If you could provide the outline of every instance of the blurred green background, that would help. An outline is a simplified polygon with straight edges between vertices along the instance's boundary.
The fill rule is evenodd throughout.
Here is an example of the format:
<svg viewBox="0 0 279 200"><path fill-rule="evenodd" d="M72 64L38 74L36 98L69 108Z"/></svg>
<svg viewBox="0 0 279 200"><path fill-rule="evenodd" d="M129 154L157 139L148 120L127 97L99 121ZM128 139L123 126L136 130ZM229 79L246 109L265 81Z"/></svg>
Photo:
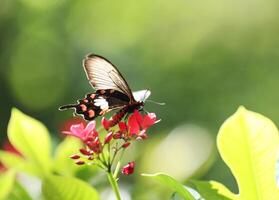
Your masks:
<svg viewBox="0 0 279 200"><path fill-rule="evenodd" d="M130 150L126 159L136 159L138 165L137 174L132 177L123 177L123 188L128 188L127 199L148 199L153 195L152 199L160 198L165 194L161 191L153 192L153 187L146 190L145 179L140 177L140 173L164 171L174 176L182 181L189 177L200 178L206 180L212 179L220 181L237 193L235 182L229 171L216 152L215 137L222 122L241 105L270 117L278 126L279 120L278 102L279 98L278 84L279 64L279 2L275 0L231 0L197 1L191 0L155 1L141 0L143 1L73 0L1 0L0 11L0 126L1 135L0 140L3 144L6 137L6 130L11 108L15 107L45 123L52 133L53 139L57 143L62 140L58 130L68 118L73 117L71 112L58 112L58 106L68 103L73 103L87 93L93 91L88 83L81 64L83 57L91 52L104 56L113 62L123 74L133 90L149 88L152 92L151 99L166 102L166 106L160 106L147 102L146 109L151 112L155 112L163 121L149 132L150 138Z"/></svg>

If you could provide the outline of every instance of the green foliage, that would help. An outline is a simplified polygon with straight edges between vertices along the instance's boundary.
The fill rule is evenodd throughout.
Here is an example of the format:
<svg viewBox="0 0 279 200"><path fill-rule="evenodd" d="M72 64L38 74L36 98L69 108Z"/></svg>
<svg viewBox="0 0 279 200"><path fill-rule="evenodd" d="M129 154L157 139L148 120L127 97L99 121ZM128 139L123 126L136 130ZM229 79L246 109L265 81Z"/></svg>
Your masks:
<svg viewBox="0 0 279 200"><path fill-rule="evenodd" d="M46 199L57 200L71 200L75 199L82 200L87 200L89 199L94 200L98 200L99 196L96 190L89 185L82 181L75 178L67 177L54 176L52 175L53 176L48 176L43 182L42 192Z"/></svg>
<svg viewBox="0 0 279 200"><path fill-rule="evenodd" d="M188 185L195 189L205 200L253 200L279 200L279 190L276 184L275 173L275 164L278 156L279 140L278 130L271 120L257 113L247 111L244 107L240 107L236 113L227 120L224 123L221 127L217 139L218 149L223 159L229 167L235 177L238 184L240 193L236 195L231 192L223 185L214 181L204 182L206 181L188 181ZM172 178L166 175L158 174L146 175L155 178L169 187L181 195L184 191L186 195L188 190ZM192 196L182 196L187 200L193 200Z"/></svg>
<svg viewBox="0 0 279 200"><path fill-rule="evenodd" d="M13 109L10 121L8 127L8 135L10 143L23 155L17 155L7 151L0 151L0 160L10 170L0 175L0 199L17 200L30 200L31 198L21 185L15 181L14 182L16 172L22 172L37 176L43 180L43 193L47 199L95 199L99 199L98 194L95 189L83 182L74 178L67 177L52 176L53 172L60 174L60 175L73 176L78 169L84 169L88 166L79 167L74 165L69 156L77 151L81 144L76 140L72 138L68 138L59 145L55 152L55 157L51 159L51 143L49 133L45 126L40 122L24 114L17 109ZM91 173L85 176L90 177Z"/></svg>
<svg viewBox="0 0 279 200"><path fill-rule="evenodd" d="M42 123L26 115L20 111L14 108L12 111L11 118L8 127L8 136L9 140L14 147L24 156L27 161L31 163L35 166L34 170L38 170L35 173L41 176L50 173L51 169L51 159L50 155L51 149L51 144L48 130Z"/></svg>
<svg viewBox="0 0 279 200"><path fill-rule="evenodd" d="M147 177L151 177L157 180L168 187L174 191L175 191L182 197L188 200L195 200L195 199L187 189L180 183L170 176L167 175L162 173L158 173L154 174L142 174L142 175Z"/></svg>
<svg viewBox="0 0 279 200"><path fill-rule="evenodd" d="M20 156L10 152L6 151L0 151L0 159L3 164L8 168L11 168L15 170L16 171L20 171L25 172L32 175L36 175L36 166L32 165L33 164L27 161L27 160Z"/></svg>
<svg viewBox="0 0 279 200"><path fill-rule="evenodd" d="M225 122L221 127L217 139L218 148L223 160L224 160L231 170L238 184L239 190L240 191L239 196L235 199L242 200L252 199L255 200L279 200L279 190L277 186L275 177L276 173L275 168L278 156L279 140L278 130L271 120L257 113L249 111L242 107L240 107L236 113L227 120Z"/></svg>
<svg viewBox="0 0 279 200"><path fill-rule="evenodd" d="M198 191L201 196L206 198L206 200L230 200L235 198L235 195L228 190L225 186L220 183L213 181L200 181L192 180L188 182L189 187L190 186L197 191Z"/></svg>
<svg viewBox="0 0 279 200"><path fill-rule="evenodd" d="M15 173L13 170L9 170L9 171L3 174L0 174L0 200L5 199L9 194L12 189L14 183Z"/></svg>
<svg viewBox="0 0 279 200"><path fill-rule="evenodd" d="M56 170L59 174L66 175L74 175L75 172L81 168L83 168L83 166L80 166L74 165L72 160L70 159L66 159L71 155L77 152L81 145L81 142L77 139L73 137L67 137L64 141L60 143L56 149L54 158L54 162L55 172Z"/></svg>
<svg viewBox="0 0 279 200"><path fill-rule="evenodd" d="M15 182L15 185L14 183L13 188L6 200L32 200L32 199L22 186L17 182Z"/></svg>

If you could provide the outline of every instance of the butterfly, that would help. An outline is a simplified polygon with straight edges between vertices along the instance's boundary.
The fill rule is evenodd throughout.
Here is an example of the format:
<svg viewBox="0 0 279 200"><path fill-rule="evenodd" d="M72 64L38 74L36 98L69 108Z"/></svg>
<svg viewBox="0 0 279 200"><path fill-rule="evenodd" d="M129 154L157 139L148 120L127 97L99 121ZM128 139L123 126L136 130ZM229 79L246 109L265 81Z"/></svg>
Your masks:
<svg viewBox="0 0 279 200"><path fill-rule="evenodd" d="M132 92L128 84L120 72L110 61L103 57L98 55L90 54L85 57L83 61L83 65L85 72L90 84L96 91L92 93L87 94L84 98L77 101L77 104L71 104L65 105L60 107L59 110L75 109L75 114L82 115L84 119L91 121L95 119L96 117L101 116L113 110L118 109L120 110L114 115L115 124L119 122L124 116L136 110L140 110L143 108L145 100L149 97L151 93L150 90L143 90Z"/></svg>

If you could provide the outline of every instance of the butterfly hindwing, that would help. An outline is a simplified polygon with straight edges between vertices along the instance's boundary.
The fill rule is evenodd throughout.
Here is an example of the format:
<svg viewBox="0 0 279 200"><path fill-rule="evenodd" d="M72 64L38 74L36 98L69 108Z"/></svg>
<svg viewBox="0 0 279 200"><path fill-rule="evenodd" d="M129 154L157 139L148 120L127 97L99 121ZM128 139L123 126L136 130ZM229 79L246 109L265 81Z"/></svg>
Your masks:
<svg viewBox="0 0 279 200"><path fill-rule="evenodd" d="M78 114L83 115L83 117L87 120L92 120L97 117L103 115L113 109L120 108L128 104L130 100L126 95L118 91L110 89L111 90L97 90L96 93L87 94L85 98L81 100L78 100L78 104L75 107L77 115Z"/></svg>

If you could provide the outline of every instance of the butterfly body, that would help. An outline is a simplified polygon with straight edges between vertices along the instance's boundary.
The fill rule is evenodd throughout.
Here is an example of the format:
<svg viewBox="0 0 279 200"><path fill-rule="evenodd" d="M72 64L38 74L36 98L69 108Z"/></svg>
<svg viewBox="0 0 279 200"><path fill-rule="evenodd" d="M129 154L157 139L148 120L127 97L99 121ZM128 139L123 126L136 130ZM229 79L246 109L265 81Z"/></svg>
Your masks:
<svg viewBox="0 0 279 200"><path fill-rule="evenodd" d="M96 89L95 93L86 94L85 98L78 100L78 104L71 104L60 107L59 109L62 110L71 108L75 108L75 113L83 116L87 120L94 120L97 116L102 116L108 112L115 109L120 109L112 118L114 123L116 124L127 114L132 112L136 109L139 110L144 106L144 102L149 96L151 94L149 90L143 90L132 93L126 81L121 74L113 64L106 59L100 56L94 54L90 54L84 59L83 64L87 77L91 85Z"/></svg>

